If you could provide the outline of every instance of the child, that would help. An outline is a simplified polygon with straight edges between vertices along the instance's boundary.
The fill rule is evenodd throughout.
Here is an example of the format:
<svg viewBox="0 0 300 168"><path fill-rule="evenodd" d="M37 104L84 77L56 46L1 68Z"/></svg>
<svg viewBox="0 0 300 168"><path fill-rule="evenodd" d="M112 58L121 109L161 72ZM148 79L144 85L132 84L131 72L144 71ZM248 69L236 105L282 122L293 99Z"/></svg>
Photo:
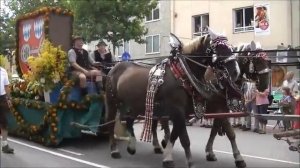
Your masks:
<svg viewBox="0 0 300 168"><path fill-rule="evenodd" d="M283 96L279 103L280 109L281 110L283 114L287 114L290 115L294 113L294 106L295 108L294 104L295 100L294 102L294 97L292 95L289 87L284 87L282 88L283 92ZM285 132L288 128L288 130L292 129L291 126L291 125L290 121L286 120L283 120L284 130Z"/></svg>
<svg viewBox="0 0 300 168"><path fill-rule="evenodd" d="M269 87L262 92L256 90L256 101L257 113L260 114L266 114L268 113L267 109L268 110L269 101L268 99L269 91ZM258 133L261 134L266 134L266 126L268 121L265 119L261 117L260 119L259 117L259 128L260 126Z"/></svg>

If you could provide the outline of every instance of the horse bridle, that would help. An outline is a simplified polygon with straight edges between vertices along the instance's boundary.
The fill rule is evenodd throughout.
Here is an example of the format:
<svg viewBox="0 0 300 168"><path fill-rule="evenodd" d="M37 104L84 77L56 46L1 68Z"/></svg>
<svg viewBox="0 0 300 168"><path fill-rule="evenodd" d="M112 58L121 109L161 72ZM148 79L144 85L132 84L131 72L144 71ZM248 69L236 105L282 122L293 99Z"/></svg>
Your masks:
<svg viewBox="0 0 300 168"><path fill-rule="evenodd" d="M244 58L243 62L244 62L245 65L248 61L249 63L249 73L252 74L256 74L260 75L262 74L269 73L270 71L270 69L268 68L263 69L259 71L257 71L254 64L253 63L253 59L260 59L258 58L266 59L264 58L266 54L266 53L258 51L258 53L254 55L251 56L253 57L248 57ZM254 67L251 67L252 66ZM252 69L254 70L251 70Z"/></svg>

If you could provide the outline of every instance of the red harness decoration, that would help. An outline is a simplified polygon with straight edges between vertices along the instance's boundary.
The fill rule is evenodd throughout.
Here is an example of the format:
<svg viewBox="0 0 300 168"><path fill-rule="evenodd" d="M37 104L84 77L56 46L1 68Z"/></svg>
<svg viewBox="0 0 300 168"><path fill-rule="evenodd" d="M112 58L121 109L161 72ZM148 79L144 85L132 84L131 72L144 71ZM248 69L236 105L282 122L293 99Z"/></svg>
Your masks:
<svg viewBox="0 0 300 168"><path fill-rule="evenodd" d="M171 59L173 60L169 60L169 64L170 68L174 75L176 79L180 79L178 80L182 81L182 84L185 90L191 95L193 95L194 88L193 87L190 82L181 66L181 65L178 59Z"/></svg>
<svg viewBox="0 0 300 168"><path fill-rule="evenodd" d="M155 65L150 71L149 74L149 78L148 82L146 98L145 109L145 120L143 129L140 140L142 141L143 140L147 142L151 142L152 132L152 125L153 115L154 103L155 95L158 89L163 83L164 82L163 79L165 72L165 65L167 64L167 60L165 60L160 63L160 64Z"/></svg>

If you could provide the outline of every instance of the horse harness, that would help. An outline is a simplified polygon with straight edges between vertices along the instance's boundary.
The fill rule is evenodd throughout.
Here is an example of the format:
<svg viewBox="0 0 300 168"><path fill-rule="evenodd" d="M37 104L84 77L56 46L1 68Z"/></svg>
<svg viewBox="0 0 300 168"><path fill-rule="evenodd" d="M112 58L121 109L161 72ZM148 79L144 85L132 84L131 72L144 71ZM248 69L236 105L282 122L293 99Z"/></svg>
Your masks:
<svg viewBox="0 0 300 168"><path fill-rule="evenodd" d="M143 140L147 142L151 142L152 133L151 131L152 125L152 121L154 117L153 115L155 100L155 95L158 89L164 82L164 77L166 70L165 71L166 66L169 66L175 78L181 81L182 87L186 90L188 94L192 96L194 111L196 117L201 119L206 111L206 106L204 97L208 95L202 91L204 90L206 91L217 92L221 89L224 89L220 82L215 83L215 84L203 82L199 81L191 72L188 65L187 66L186 60L189 60L201 67L207 69L207 66L193 60L185 56L178 54L174 55L172 56L162 61L162 62L156 65L150 70L149 75L147 90L146 98L145 111L145 121L143 130L141 136L140 140ZM229 74L226 68L224 72L217 70L214 71L218 77L218 81L223 80L230 78ZM230 61L236 58L234 57L230 57L222 61L225 62ZM170 53L175 53L174 51Z"/></svg>
<svg viewBox="0 0 300 168"><path fill-rule="evenodd" d="M262 69L264 70L257 71L253 63L253 59L256 59L261 58L267 60L267 58L268 58L266 53L264 52L258 52L258 53L251 57L247 57L243 58L243 64L247 64L245 63L249 62L249 73L254 74L260 74L258 75L263 74L271 72L270 71L270 69L268 68Z"/></svg>

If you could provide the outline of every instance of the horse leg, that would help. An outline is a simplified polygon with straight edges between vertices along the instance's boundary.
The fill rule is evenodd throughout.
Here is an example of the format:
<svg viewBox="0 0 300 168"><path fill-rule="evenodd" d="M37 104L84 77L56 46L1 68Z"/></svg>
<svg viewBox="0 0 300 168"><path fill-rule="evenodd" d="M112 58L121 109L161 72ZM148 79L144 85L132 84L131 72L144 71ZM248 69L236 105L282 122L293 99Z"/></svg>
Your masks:
<svg viewBox="0 0 300 168"><path fill-rule="evenodd" d="M118 109L117 106L118 102L116 100L114 96L115 95L112 88L112 82L110 78L107 78L105 97L106 116L106 120L109 121L115 120L116 119L117 109ZM119 150L118 151L116 140L114 136L114 132L115 124L110 124L108 125L109 137L109 141L111 153L111 157L114 158L121 158L121 156Z"/></svg>
<svg viewBox="0 0 300 168"><path fill-rule="evenodd" d="M182 128L182 132L179 136L182 147L184 148L187 161L187 163L189 168L193 167L192 155L191 153L190 146L190 142L186 127L184 127Z"/></svg>
<svg viewBox="0 0 300 168"><path fill-rule="evenodd" d="M216 161L217 159L213 151L213 146L214 140L218 132L220 121L217 119L216 118L213 122L213 124L210 135L209 139L207 143L205 151L206 153L206 157L207 161Z"/></svg>
<svg viewBox="0 0 300 168"><path fill-rule="evenodd" d="M114 136L114 132L115 124L110 124L109 126L108 124L109 137L109 141L111 153L111 157L114 158L121 158L121 156L119 150L118 151L116 140ZM108 103L109 100L106 99L106 112L108 115L107 117L107 121L111 121L115 119L116 117L117 107L113 104Z"/></svg>
<svg viewBox="0 0 300 168"><path fill-rule="evenodd" d="M157 119L153 119L152 127L153 141L152 143L154 148L154 152L157 154L162 154L162 152L163 154L162 149L159 144L157 134L157 129L158 121Z"/></svg>
<svg viewBox="0 0 300 168"><path fill-rule="evenodd" d="M175 128L175 126L174 126L170 135L170 139L167 140L167 141L166 147L163 153L163 167L166 168L174 168L175 166L173 159L172 153L173 147L175 142L178 137L178 132Z"/></svg>
<svg viewBox="0 0 300 168"><path fill-rule="evenodd" d="M164 138L161 142L162 147L165 148L166 148L167 143L170 137L170 132L169 123L169 119L167 118L163 118L160 120L162 128L164 131Z"/></svg>
<svg viewBox="0 0 300 168"><path fill-rule="evenodd" d="M230 123L227 119L223 119L222 126L227 136L230 141L232 148L233 154L235 161L236 167L241 168L247 167L246 166L246 164L242 156L241 155L236 143L235 133L233 129L230 124Z"/></svg>
<svg viewBox="0 0 300 168"><path fill-rule="evenodd" d="M127 117L126 120L127 130L129 133L129 137L130 135L127 148L127 152L132 155L134 155L136 152L136 138L134 132L133 126L134 122L134 118L130 117Z"/></svg>

